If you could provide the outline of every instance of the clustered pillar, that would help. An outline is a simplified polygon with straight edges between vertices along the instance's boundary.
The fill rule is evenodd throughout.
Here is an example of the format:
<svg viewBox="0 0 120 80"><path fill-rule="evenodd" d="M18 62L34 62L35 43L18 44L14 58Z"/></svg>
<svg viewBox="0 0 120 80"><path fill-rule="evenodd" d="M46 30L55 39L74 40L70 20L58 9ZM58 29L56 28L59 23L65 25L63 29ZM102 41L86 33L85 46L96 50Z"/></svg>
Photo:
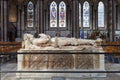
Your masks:
<svg viewBox="0 0 120 80"><path fill-rule="evenodd" d="M72 16L73 21L72 19L73 22L72 26L73 28L72 27L73 32L72 30L73 34L73 37L79 38L79 17L78 19L79 15L79 4L78 0L73 0L73 7L72 11L73 9Z"/></svg>
<svg viewBox="0 0 120 80"><path fill-rule="evenodd" d="M7 13L8 9L7 11L8 6L7 8L8 4L7 5L8 1L6 0L0 0L1 2L1 41L7 41L8 40L7 37L7 28L8 24L7 26L8 20L8 11Z"/></svg>
<svg viewBox="0 0 120 80"><path fill-rule="evenodd" d="M43 27L44 28L43 26L45 25L43 24L44 18L44 13L43 15L44 9L43 0L38 0L39 2L39 33L43 33L44 31Z"/></svg>
<svg viewBox="0 0 120 80"><path fill-rule="evenodd" d="M114 41L113 38L114 40L113 36L114 38L114 32L113 34L114 29L113 22L113 4L112 6L113 0L109 0L108 5L109 3L108 8L109 6L108 13L108 30L109 34L108 32L109 36L108 36L110 40L110 41Z"/></svg>
<svg viewBox="0 0 120 80"><path fill-rule="evenodd" d="M18 20L17 25L17 35L20 39L21 35L21 9L18 9L18 15L17 22Z"/></svg>

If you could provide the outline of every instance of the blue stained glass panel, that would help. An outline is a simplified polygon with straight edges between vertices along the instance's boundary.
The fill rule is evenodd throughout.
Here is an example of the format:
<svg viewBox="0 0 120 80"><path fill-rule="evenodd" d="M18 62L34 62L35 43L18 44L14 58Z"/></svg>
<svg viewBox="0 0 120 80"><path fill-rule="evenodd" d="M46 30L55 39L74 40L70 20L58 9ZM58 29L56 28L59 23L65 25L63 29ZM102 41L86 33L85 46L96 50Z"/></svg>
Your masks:
<svg viewBox="0 0 120 80"><path fill-rule="evenodd" d="M53 1L50 6L50 27L57 27L57 6L56 2Z"/></svg>
<svg viewBox="0 0 120 80"><path fill-rule="evenodd" d="M59 27L66 27L66 4L62 1L61 3L60 1L59 8Z"/></svg>
<svg viewBox="0 0 120 80"><path fill-rule="evenodd" d="M30 1L27 6L27 27L33 27L34 23L34 6L32 2Z"/></svg>
<svg viewBox="0 0 120 80"><path fill-rule="evenodd" d="M90 27L90 9L89 4L86 0L83 5L83 27Z"/></svg>

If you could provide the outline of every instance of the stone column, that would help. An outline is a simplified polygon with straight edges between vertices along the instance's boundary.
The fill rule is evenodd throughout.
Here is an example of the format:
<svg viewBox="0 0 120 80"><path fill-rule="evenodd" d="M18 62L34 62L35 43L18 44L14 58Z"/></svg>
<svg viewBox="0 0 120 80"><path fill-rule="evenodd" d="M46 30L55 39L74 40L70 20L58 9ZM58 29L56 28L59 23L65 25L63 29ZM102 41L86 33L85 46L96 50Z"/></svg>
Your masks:
<svg viewBox="0 0 120 80"><path fill-rule="evenodd" d="M83 4L81 4L81 30L85 29L83 27Z"/></svg>
<svg viewBox="0 0 120 80"><path fill-rule="evenodd" d="M70 30L71 37L72 35L72 10L70 10L69 13L69 17L70 21L68 22L70 22L69 24L70 28L69 26Z"/></svg>
<svg viewBox="0 0 120 80"><path fill-rule="evenodd" d="M118 4L118 24L117 29L120 30L120 4Z"/></svg>
<svg viewBox="0 0 120 80"><path fill-rule="evenodd" d="M108 25L108 30L109 36L108 36L110 41L114 41L114 37L113 39L114 35L114 31L113 20L113 12L114 14L113 9L113 0L109 0L108 5L108 14L109 12L108 17L108 22L109 20Z"/></svg>
<svg viewBox="0 0 120 80"><path fill-rule="evenodd" d="M72 32L73 30L72 34L73 32L73 37L74 37L78 38L80 34L79 33L79 4L78 0L72 0L73 6L72 11L73 9L72 14L73 19L72 17L73 20L71 21L73 21L72 26L73 27L72 30L73 28Z"/></svg>
<svg viewBox="0 0 120 80"><path fill-rule="evenodd" d="M117 28L117 21L118 17L117 12L117 8L116 1L114 0L113 1L112 4L113 2L112 8L113 6L112 14L113 12L113 21L112 19L113 23L113 27L112 31L113 35L112 34L113 38L113 41L117 40L115 38L115 32Z"/></svg>
<svg viewBox="0 0 120 80"><path fill-rule="evenodd" d="M1 41L4 41L4 32L3 34L4 30L4 7L3 0L1 0L1 27L0 25L1 29Z"/></svg>
<svg viewBox="0 0 120 80"><path fill-rule="evenodd" d="M7 0L1 0L1 41L7 41L7 28L8 24L7 26L8 20L8 12L6 11L8 11L7 7L8 9L7 4Z"/></svg>
<svg viewBox="0 0 120 80"><path fill-rule="evenodd" d="M4 6L4 41L7 41L7 30L8 24L7 26L8 20L8 0L4 0L4 4L3 2Z"/></svg>
<svg viewBox="0 0 120 80"><path fill-rule="evenodd" d="M39 4L39 33L43 33L44 31L44 9L43 0L38 0Z"/></svg>
<svg viewBox="0 0 120 80"><path fill-rule="evenodd" d="M39 33L39 0L38 0L36 5L35 6L35 27L37 32Z"/></svg>
<svg viewBox="0 0 120 80"><path fill-rule="evenodd" d="M17 23L17 35L20 39L21 35L21 11L18 7L18 16L17 20L18 18Z"/></svg>
<svg viewBox="0 0 120 80"><path fill-rule="evenodd" d="M67 22L68 30L72 30L69 28L71 27L70 24L70 17L71 11L69 10L67 10L68 12L67 11L68 15L67 13L68 17L67 16L68 21Z"/></svg>
<svg viewBox="0 0 120 80"><path fill-rule="evenodd" d="M24 9L23 7L21 14L21 30L20 34L21 32L21 36L22 38L25 30L24 21L25 23L24 16Z"/></svg>
<svg viewBox="0 0 120 80"><path fill-rule="evenodd" d="M97 15L98 9L97 10L98 6L99 5L95 5L98 3L94 2L96 3L92 6L93 8L93 30L97 30L98 28L97 24L98 22L97 16L99 15Z"/></svg>

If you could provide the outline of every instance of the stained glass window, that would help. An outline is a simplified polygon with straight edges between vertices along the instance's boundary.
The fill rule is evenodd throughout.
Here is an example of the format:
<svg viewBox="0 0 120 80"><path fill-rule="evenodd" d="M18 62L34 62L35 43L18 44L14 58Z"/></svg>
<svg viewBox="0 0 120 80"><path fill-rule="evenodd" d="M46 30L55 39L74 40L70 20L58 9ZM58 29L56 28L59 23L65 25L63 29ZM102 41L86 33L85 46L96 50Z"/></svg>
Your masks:
<svg viewBox="0 0 120 80"><path fill-rule="evenodd" d="M53 1L50 6L50 27L57 27L57 6L56 2Z"/></svg>
<svg viewBox="0 0 120 80"><path fill-rule="evenodd" d="M81 4L79 2L79 27L81 27Z"/></svg>
<svg viewBox="0 0 120 80"><path fill-rule="evenodd" d="M104 6L103 2L100 1L98 5L98 27L104 27Z"/></svg>
<svg viewBox="0 0 120 80"><path fill-rule="evenodd" d="M83 5L83 27L89 27L90 25L90 21L89 23L90 19L90 7L88 2L86 0Z"/></svg>
<svg viewBox="0 0 120 80"><path fill-rule="evenodd" d="M32 2L30 1L27 6L27 26L29 27L33 27L34 23L34 6Z"/></svg>
<svg viewBox="0 0 120 80"><path fill-rule="evenodd" d="M64 1L60 2L59 7L59 27L66 27L66 6L64 2L62 2Z"/></svg>

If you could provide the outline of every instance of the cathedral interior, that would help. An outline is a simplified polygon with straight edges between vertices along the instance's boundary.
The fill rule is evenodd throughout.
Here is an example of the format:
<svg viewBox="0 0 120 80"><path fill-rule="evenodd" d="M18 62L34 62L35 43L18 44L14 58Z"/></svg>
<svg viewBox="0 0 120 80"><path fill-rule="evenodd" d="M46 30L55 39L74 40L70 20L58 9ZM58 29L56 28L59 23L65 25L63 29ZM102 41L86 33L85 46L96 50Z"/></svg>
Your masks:
<svg viewBox="0 0 120 80"><path fill-rule="evenodd" d="M0 13L0 37L1 41L15 41L16 38L22 38L25 32L26 33L33 33L31 34L40 33L44 33L48 34L52 36L73 37L91 39L95 39L96 37L100 37L107 41L113 42L114 41L119 41L120 39L120 31L119 33L120 26L119 28L120 22L120 11L119 7L120 1L118 0L71 0L7 0L3 1L1 0L0 5L1 8ZM62 7L63 7L63 12L64 13L60 14L61 10ZM63 6L60 7L60 2ZM55 12L52 12L53 8ZM95 32L95 35L91 35L94 34Z"/></svg>
<svg viewBox="0 0 120 80"><path fill-rule="evenodd" d="M0 0L0 79L3 80L95 80L119 80L120 76L119 72L112 73L108 73L108 76L105 78L94 78L87 79L89 78L81 79L66 79L59 77L55 79L54 78L50 79L17 79L14 77L15 73L10 74L10 70L12 69L16 71L17 61L18 58L16 53L21 47L24 35L25 34L30 34L34 35L35 38L38 38L38 34L43 33L49 35L51 36L49 37L64 37L69 38L86 39L93 40L102 39L102 41L101 45L105 54L104 56L105 62L105 69L109 71L110 70L114 70L119 71L120 69L120 54L119 56L120 48L120 0ZM110 53L112 54L107 54ZM113 54L116 53L118 54Z"/></svg>

